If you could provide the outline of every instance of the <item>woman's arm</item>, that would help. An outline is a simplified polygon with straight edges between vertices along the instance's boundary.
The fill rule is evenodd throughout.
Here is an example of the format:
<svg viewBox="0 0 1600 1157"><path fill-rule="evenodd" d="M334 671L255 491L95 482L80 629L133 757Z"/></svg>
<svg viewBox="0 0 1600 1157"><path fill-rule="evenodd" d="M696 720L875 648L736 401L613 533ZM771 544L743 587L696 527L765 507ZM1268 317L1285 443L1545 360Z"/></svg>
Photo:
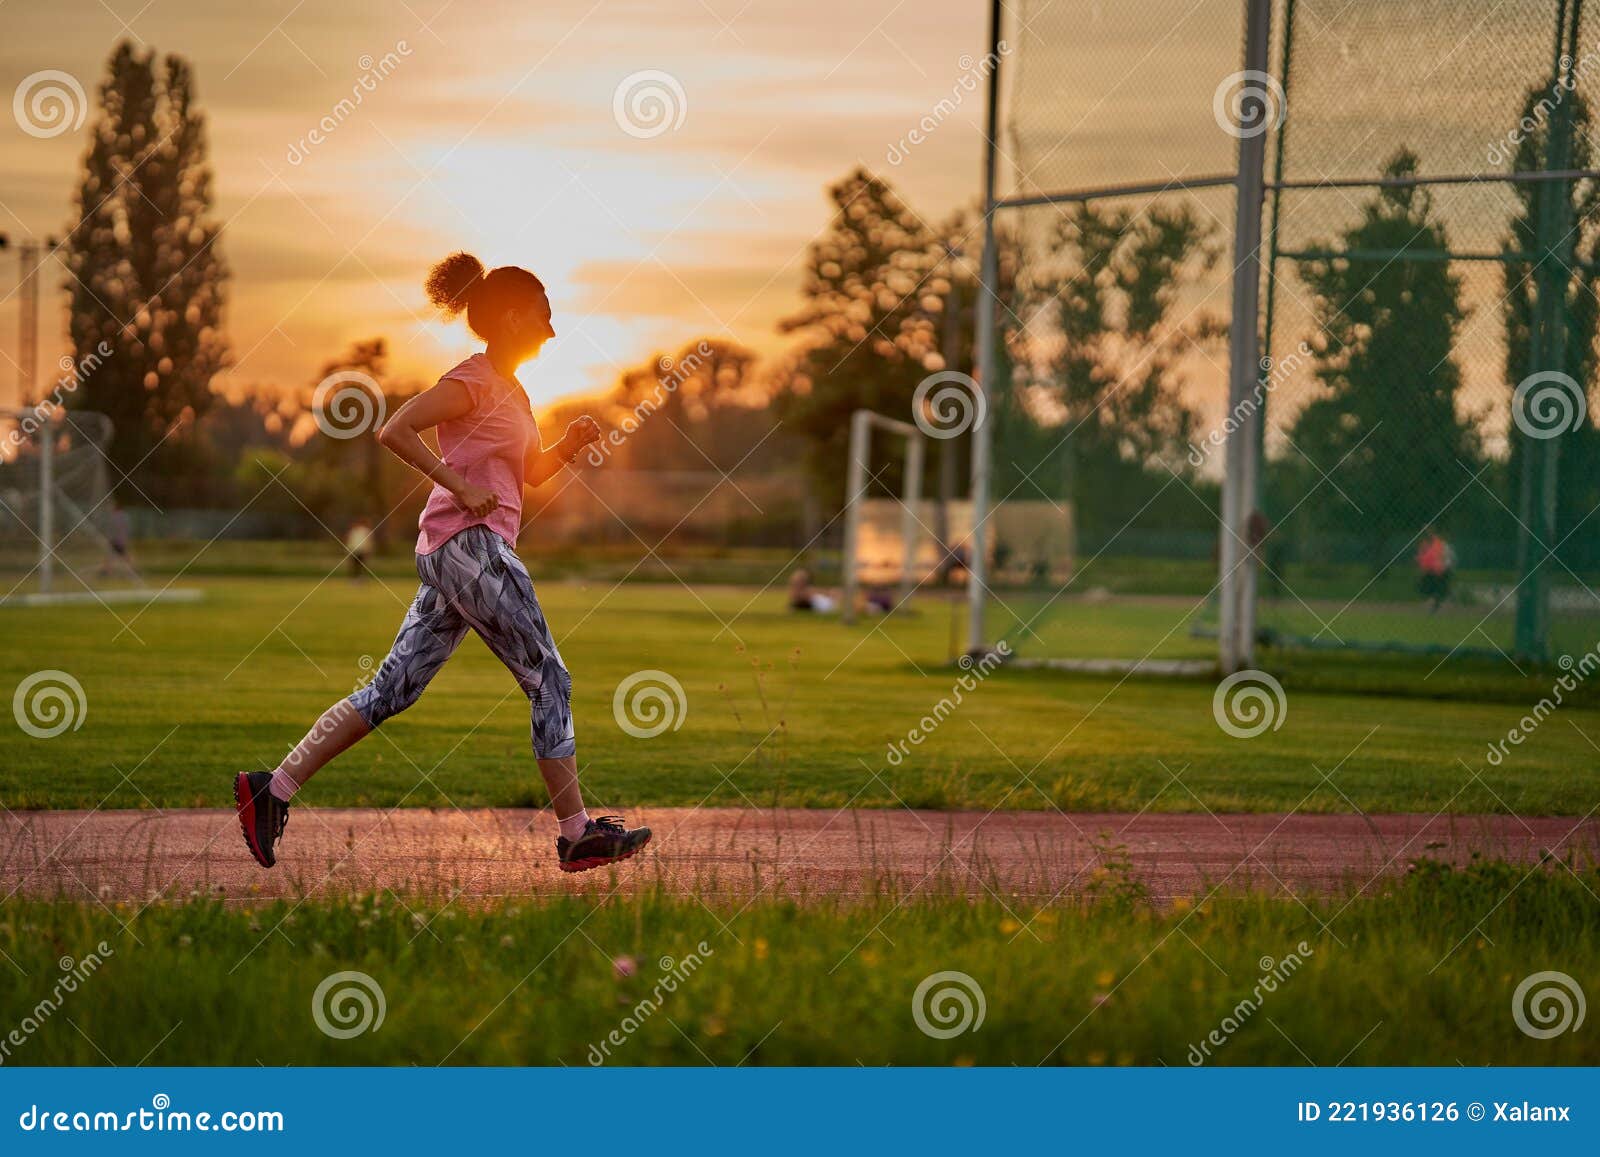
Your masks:
<svg viewBox="0 0 1600 1157"><path fill-rule="evenodd" d="M379 442L413 468L451 493L459 504L475 517L485 517L498 507L498 499L493 493L470 484L431 451L419 434L446 421L462 417L472 410L472 400L464 384L454 379L445 379L405 403L384 425L378 433Z"/></svg>
<svg viewBox="0 0 1600 1157"><path fill-rule="evenodd" d="M585 446L598 440L601 435L598 423L591 416L585 415L572 422L561 440L549 447L530 449L524 464L524 477L526 486L537 487L555 475L565 465L571 463Z"/></svg>

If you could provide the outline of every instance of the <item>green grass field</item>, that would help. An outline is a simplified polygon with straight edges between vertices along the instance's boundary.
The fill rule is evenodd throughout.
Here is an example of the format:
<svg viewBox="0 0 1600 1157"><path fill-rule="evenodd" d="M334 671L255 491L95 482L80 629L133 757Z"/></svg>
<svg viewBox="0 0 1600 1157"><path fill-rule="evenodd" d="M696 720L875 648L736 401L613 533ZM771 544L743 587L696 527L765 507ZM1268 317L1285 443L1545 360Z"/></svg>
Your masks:
<svg viewBox="0 0 1600 1157"><path fill-rule="evenodd" d="M0 915L0 948L28 980L0 987L0 1020L26 1033L5 1064L866 1064L1593 1064L1600 1060L1600 1035L1574 1030L1541 1041L1518 1030L1512 995L1525 976L1549 969L1588 979L1600 968L1600 875L1482 865L1461 873L1427 866L1366 901L1293 901L1231 894L1156 911L1114 880L1096 899L1038 910L924 897L900 905L889 895L858 905L761 902L743 911L654 895L607 902L572 899L475 909L406 908L388 896L327 905L228 906L207 900L143 910L11 901ZM918 986L936 972L966 973L968 1031L940 1039L922 1032L912 1013ZM313 1009L343 1032L362 1024L359 1003L315 997L320 983L336 972L363 972L369 1031L342 1040L320 1030ZM42 1015L36 1003L92 952L98 967ZM944 980L925 993L926 1023L949 1030L962 1021L956 999L927 1004ZM377 991L382 991L385 1017L375 1031Z"/></svg>
<svg viewBox="0 0 1600 1157"><path fill-rule="evenodd" d="M1583 815L1595 804L1600 705L1586 686L1496 767L1484 755L1551 689L1556 670L1519 674L1503 663L1425 658L1264 651L1263 662L1285 685L1288 709L1280 728L1249 740L1224 734L1212 715L1213 683L1001 670L970 691L933 729L924 726L963 674L950 663L959 607L925 597L917 614L854 626L786 613L781 589L611 581L606 579L543 581L540 594L574 676L581 759L590 797L604 804L980 807L1089 809L1516 812ZM233 770L273 765L327 704L351 691L385 653L415 585L399 576L358 587L341 578L193 576L181 580L206 592L202 604L1 610L0 690L45 667L66 670L83 685L89 709L79 728L45 740L14 732L0 761L0 801L15 808L225 806ZM321 774L307 798L316 805L500 805L544 802L529 750L526 708L509 677L477 640L470 638L418 705ZM1024 652L1087 655L1212 654L1213 643L1189 636L1195 602L1171 597L1057 600L1038 622L1038 639L1012 627L1044 604L1041 596L1018 593L992 614ZM625 734L613 715L613 694L624 677L644 669L665 670L683 685L687 709L679 728L646 740ZM928 734L895 765L887 755L916 726Z"/></svg>

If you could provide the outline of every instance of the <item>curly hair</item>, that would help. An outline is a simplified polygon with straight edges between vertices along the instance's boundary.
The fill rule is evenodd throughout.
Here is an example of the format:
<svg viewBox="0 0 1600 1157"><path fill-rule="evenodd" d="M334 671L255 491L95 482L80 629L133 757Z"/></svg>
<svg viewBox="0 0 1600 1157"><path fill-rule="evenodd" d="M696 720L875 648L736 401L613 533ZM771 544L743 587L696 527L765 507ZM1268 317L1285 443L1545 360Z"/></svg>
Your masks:
<svg viewBox="0 0 1600 1157"><path fill-rule="evenodd" d="M548 309L545 287L533 273L520 267L505 266L486 271L481 261L468 253L457 251L431 267L425 283L428 300L449 317L455 317L465 311L469 328L482 339L489 340L501 315L509 309L526 305L532 300Z"/></svg>

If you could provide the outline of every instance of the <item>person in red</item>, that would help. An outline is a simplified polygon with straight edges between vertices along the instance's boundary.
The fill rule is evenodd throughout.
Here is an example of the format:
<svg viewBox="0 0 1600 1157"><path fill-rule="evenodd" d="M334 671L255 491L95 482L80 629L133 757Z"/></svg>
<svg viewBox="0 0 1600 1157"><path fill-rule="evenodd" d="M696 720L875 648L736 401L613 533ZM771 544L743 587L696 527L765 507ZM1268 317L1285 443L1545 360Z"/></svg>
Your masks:
<svg viewBox="0 0 1600 1157"><path fill-rule="evenodd" d="M1415 557L1419 573L1419 591L1431 601L1430 613L1436 612L1448 594L1453 570L1453 553L1449 545L1436 529L1431 526L1425 529Z"/></svg>

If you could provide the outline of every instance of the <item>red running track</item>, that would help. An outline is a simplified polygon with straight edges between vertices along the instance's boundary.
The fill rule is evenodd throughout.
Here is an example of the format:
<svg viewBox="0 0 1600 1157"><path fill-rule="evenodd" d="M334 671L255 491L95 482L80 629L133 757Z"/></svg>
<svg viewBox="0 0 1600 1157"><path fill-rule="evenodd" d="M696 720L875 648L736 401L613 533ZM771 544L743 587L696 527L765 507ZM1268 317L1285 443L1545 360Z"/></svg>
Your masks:
<svg viewBox="0 0 1600 1157"><path fill-rule="evenodd" d="M702 897L747 896L761 889L801 899L875 894L1069 897L1104 882L1107 859L1121 860L1155 900L1204 895L1213 886L1299 893L1362 891L1425 857L1464 863L1475 854L1532 865L1545 851L1593 863L1600 848L1600 819L1398 815L1208 815L657 808L629 813L656 831L651 847L629 863L574 876L558 872L553 847L556 826L547 812L527 810L322 809L295 807L275 869L260 869L248 855L234 813L224 810L22 812L0 817L0 898L18 895L142 903L215 892L229 898L320 897L387 889L409 896L465 899L656 887Z"/></svg>

